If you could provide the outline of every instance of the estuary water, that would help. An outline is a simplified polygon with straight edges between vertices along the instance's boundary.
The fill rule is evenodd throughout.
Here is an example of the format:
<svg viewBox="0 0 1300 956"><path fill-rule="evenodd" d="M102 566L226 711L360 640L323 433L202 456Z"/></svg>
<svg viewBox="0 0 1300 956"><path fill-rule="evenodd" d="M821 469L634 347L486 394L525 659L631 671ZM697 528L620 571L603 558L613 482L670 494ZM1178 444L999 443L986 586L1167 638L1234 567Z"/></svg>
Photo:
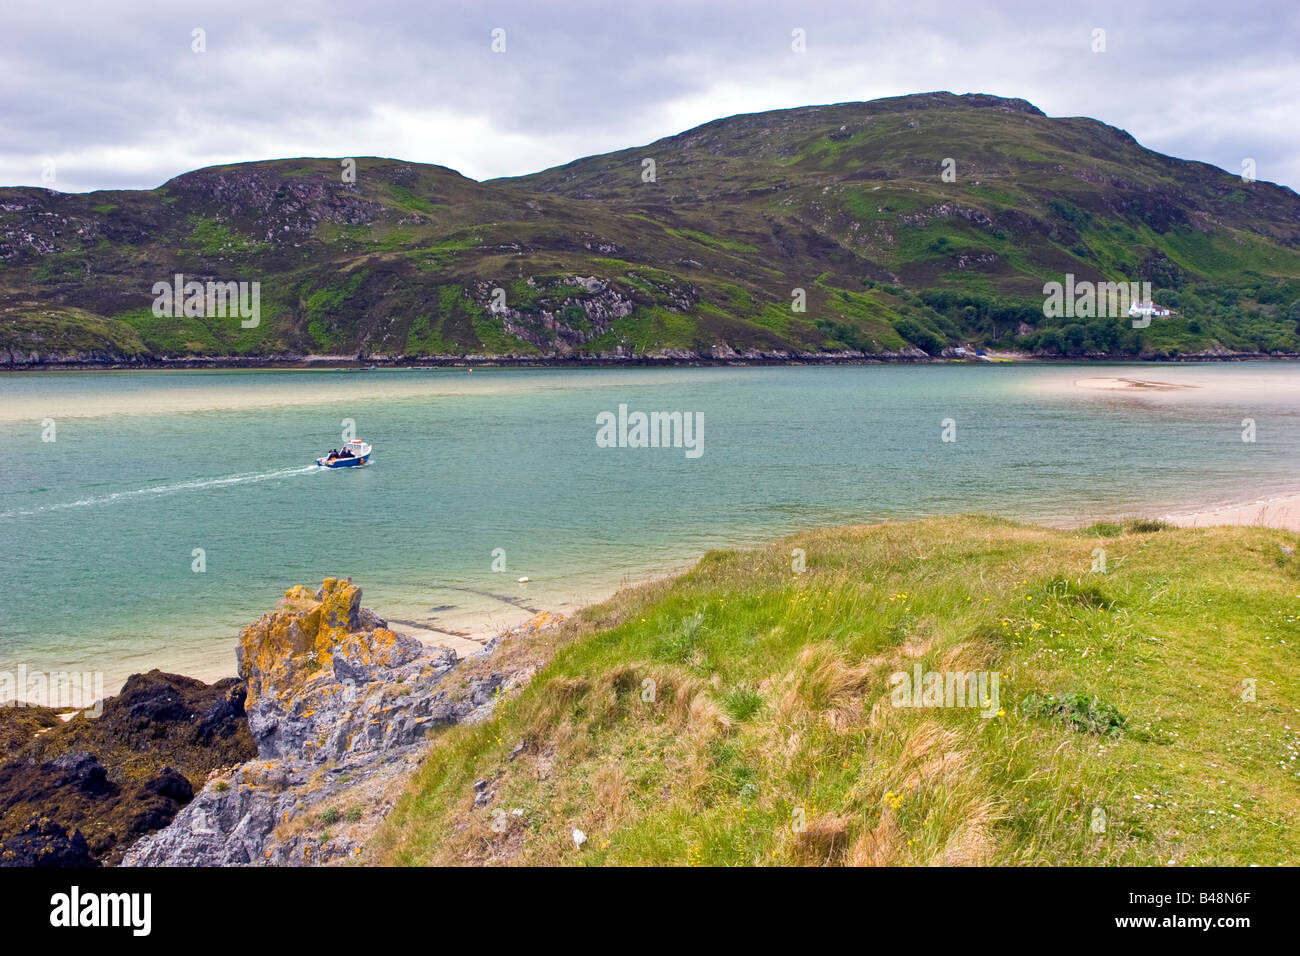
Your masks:
<svg viewBox="0 0 1300 956"><path fill-rule="evenodd" d="M709 548L752 544L807 527L971 511L1056 523L1169 512L1299 491L1300 365L1247 363L1164 366L995 364L907 366L520 370L414 369L17 373L0 376L0 583L0 670L99 671L110 693L131 673L155 666L208 679L235 673L234 642L241 626L273 608L287 586L350 575L379 614L430 630L462 633L519 620L531 609L567 608L646 577L687 566ZM600 447L597 417L621 408L635 442L635 412L679 412L702 424L698 458L686 447ZM312 460L343 441L347 427L374 446L373 462L362 469L318 470ZM1101 375L1189 386L1164 390L1093 390L1075 384Z"/></svg>

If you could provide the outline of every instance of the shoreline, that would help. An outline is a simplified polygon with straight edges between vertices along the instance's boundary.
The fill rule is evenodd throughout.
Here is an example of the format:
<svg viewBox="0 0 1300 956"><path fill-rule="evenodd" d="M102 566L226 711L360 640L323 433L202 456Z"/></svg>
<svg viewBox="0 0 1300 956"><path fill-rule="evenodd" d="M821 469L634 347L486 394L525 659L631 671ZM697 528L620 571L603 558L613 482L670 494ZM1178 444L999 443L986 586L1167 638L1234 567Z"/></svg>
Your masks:
<svg viewBox="0 0 1300 956"><path fill-rule="evenodd" d="M806 353L779 351L698 353L622 356L613 355L571 356L474 355L426 357L290 355L280 356L228 356L130 359L100 357L29 361L0 361L0 373L59 371L280 370L351 371L390 370L427 371L464 367L561 369L576 368L923 365L936 364L994 365L1008 362L1049 365L1110 364L1191 365L1262 361L1284 363L1300 361L1300 353L1234 353L1214 351L1175 355L1164 354L1059 356L989 350L986 359L959 355L947 348L943 354L933 356L918 352L886 353Z"/></svg>
<svg viewBox="0 0 1300 956"><path fill-rule="evenodd" d="M507 603L505 607L467 611L445 617L419 621L396 617L387 617L389 629L416 638L427 646L451 649L462 660L481 649L492 641L517 629L540 617L568 619L586 609L603 603L619 592L685 573L695 562L627 574L616 581L602 580L580 589L568 598L553 602L540 602L532 608ZM365 581L358 578L357 583L365 590Z"/></svg>
<svg viewBox="0 0 1300 956"><path fill-rule="evenodd" d="M1178 527L1253 526L1300 533L1300 492L1290 494L1277 495L1202 509L1197 511L1181 511L1159 516L1164 520Z"/></svg>
<svg viewBox="0 0 1300 956"><path fill-rule="evenodd" d="M616 582L603 579L559 602L539 602L534 608L507 604L505 608L479 609L446 619L413 620L402 617L384 617L392 631L417 639L428 647L451 650L463 662L494 641L538 620L563 621L604 602L621 591L678 576L694 566L695 561L628 574ZM1300 491L1162 513L1150 508L1111 513L1100 512L1059 520L1028 522L1066 530L1078 530L1100 521L1139 518L1164 521L1176 527L1255 526L1300 534ZM237 676L237 667L210 662L187 667L174 661L158 661L125 677L111 690L105 689L104 699L118 696L132 675L155 670L211 684ZM21 700L0 702L4 706L43 706ZM59 709L64 721L79 711ZM756 541L729 546L739 548L756 547ZM365 581L363 576L356 581L364 592ZM890 519L877 524L900 523L897 519ZM767 540L769 544L787 535L780 535ZM238 644L237 634L231 644Z"/></svg>
<svg viewBox="0 0 1300 956"><path fill-rule="evenodd" d="M503 607L468 610L447 617L416 620L404 617L402 610L394 610L391 618L380 604L375 609L393 632L418 640L428 648L451 650L462 663L495 641L511 635L540 621L561 622L588 608L601 604L621 591L680 575L694 565L695 561L626 574L617 581L603 579L577 591L570 597L552 602L538 602L533 608L505 603ZM109 685L104 685L103 700L117 697L133 676L154 671L199 681L211 685L226 679L238 678L236 652L243 629L258 622L250 621L236 631L229 641L227 663L223 664L210 657L187 664L167 658L155 658ZM20 698L0 701L0 707L43 707L49 705ZM61 718L66 721L86 707L55 707ZM365 593L366 581L355 573L351 579ZM81 668L68 668L67 673L81 673ZM401 608L401 602L388 601L392 605Z"/></svg>

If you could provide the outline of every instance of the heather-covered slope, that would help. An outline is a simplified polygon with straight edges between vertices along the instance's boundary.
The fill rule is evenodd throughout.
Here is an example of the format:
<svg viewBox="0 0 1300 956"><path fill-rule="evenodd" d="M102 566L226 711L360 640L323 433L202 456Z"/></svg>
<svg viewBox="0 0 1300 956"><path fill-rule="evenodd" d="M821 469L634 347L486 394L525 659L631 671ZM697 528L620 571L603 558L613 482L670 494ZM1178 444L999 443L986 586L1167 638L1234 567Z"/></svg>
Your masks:
<svg viewBox="0 0 1300 956"><path fill-rule="evenodd" d="M476 355L535 357L731 356L734 352L912 354L968 343L1062 354L1172 354L1201 351L1300 352L1300 198L1291 190L1145 150L1125 132L1085 118L1050 119L1021 99L938 93L729 117L640 148L595 156L526 177L477 183L442 167L375 158L358 159L355 183L344 182L337 159L290 159L209 168L180 176L156 190L67 195L34 188L0 189L0 361L129 360L196 355L297 356L313 353L385 358ZM1137 331L1125 318L1043 319L1042 286L1070 272L1080 279L1152 282L1158 301L1180 313ZM244 329L237 318L156 318L151 286L178 273L194 279L261 282L261 323ZM806 312L791 309L793 290L806 293ZM940 176L951 157L956 180Z"/></svg>

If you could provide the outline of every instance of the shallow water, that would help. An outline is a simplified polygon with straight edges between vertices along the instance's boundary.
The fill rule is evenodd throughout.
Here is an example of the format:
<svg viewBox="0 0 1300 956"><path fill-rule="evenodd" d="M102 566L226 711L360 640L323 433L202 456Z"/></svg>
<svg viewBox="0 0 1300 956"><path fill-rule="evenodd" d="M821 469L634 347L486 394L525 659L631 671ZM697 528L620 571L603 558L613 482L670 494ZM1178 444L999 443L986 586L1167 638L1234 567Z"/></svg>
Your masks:
<svg viewBox="0 0 1300 956"><path fill-rule="evenodd" d="M701 369L262 371L20 373L0 376L0 537L0 573L7 595L0 613L0 670L97 670L111 689L131 672L158 666L207 678L234 672L234 638L242 625L268 611L288 585L351 575L380 614L453 630L585 599L651 573L688 564L710 547L750 543L810 526L979 510L1040 522L1171 511L1300 490L1294 453L1300 438L1300 365L1250 364L1163 366L972 365ZM683 448L603 448L596 445L596 416L624 404L635 410L703 414L703 455L690 459ZM366 468L322 471L310 462L340 441L344 418L376 449ZM1074 382L1102 375L1196 385L1160 392L1083 390ZM953 419L956 442L942 442L943 419ZM1256 441L1241 441L1246 418L1255 421ZM204 549L205 571L194 572L194 549ZM505 571L493 571L494 549L504 550ZM54 420L54 442L41 440L47 419Z"/></svg>

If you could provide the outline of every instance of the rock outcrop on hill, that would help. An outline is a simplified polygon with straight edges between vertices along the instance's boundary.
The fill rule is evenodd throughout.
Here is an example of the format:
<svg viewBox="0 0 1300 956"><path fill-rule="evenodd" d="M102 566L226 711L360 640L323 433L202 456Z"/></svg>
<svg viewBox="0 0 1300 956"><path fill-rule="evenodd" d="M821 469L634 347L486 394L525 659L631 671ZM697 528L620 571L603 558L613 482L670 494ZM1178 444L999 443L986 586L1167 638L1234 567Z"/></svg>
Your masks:
<svg viewBox="0 0 1300 956"><path fill-rule="evenodd" d="M432 647L389 629L385 621L360 605L361 589L348 581L327 578L315 594L301 585L286 592L281 608L244 629L238 646L239 672L248 689L246 710L258 757L213 778L166 828L141 840L125 855L124 865L310 865L345 859L361 850L351 838L327 830L341 816L336 805L351 792L369 792L404 775L420 760L431 728L475 719L488 711L508 678L498 672L460 682L445 680L458 664L454 651ZM307 821L321 822L328 832L312 831Z"/></svg>

